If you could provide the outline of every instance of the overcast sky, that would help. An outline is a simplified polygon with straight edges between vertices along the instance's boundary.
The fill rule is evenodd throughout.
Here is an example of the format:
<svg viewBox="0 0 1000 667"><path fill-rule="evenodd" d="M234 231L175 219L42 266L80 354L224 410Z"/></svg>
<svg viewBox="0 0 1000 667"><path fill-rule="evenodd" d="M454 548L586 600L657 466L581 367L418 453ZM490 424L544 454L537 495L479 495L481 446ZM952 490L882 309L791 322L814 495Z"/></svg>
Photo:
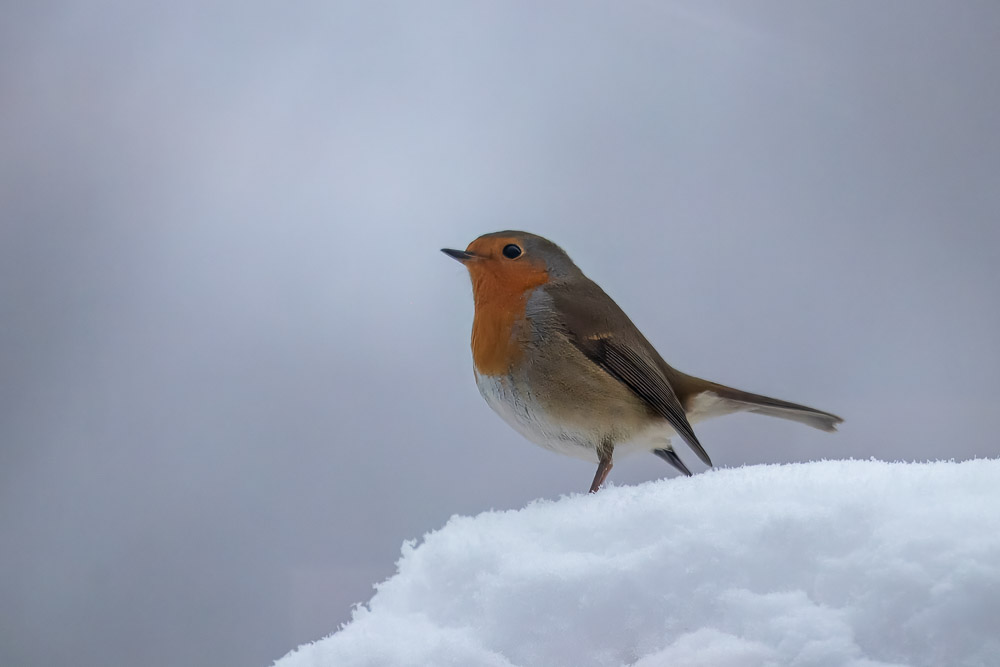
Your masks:
<svg viewBox="0 0 1000 667"><path fill-rule="evenodd" d="M836 436L755 415L738 415L698 426L699 437L718 466L849 457L916 460L997 456L996 418L1000 396L1000 6L995 1L657 2L270 2L7 2L0 17L0 663L6 665L266 665L298 644L332 632L392 569L401 543L443 524L451 514L505 508L588 489L594 466L544 451L522 439L487 408L475 388L468 342L473 311L466 270L439 252L496 229L521 228L552 238L618 301L670 364L690 373L835 412L847 420ZM661 460L641 454L614 466L613 484L631 484L675 474ZM677 450L694 471L705 469L681 444Z"/></svg>

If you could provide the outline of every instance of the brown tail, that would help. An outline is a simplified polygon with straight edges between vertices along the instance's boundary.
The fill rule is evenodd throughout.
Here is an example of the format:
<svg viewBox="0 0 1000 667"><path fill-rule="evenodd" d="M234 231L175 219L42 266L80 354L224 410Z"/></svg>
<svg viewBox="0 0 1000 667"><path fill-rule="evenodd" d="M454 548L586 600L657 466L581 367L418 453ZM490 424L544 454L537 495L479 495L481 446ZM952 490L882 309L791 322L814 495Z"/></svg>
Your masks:
<svg viewBox="0 0 1000 667"><path fill-rule="evenodd" d="M802 405L744 391L682 373L668 367L672 384L690 419L699 421L706 418L737 412L746 411L799 422L827 432L836 431L836 426L844 420L833 414Z"/></svg>
<svg viewBox="0 0 1000 667"><path fill-rule="evenodd" d="M708 389L730 404L734 411L746 411L799 422L827 432L835 432L837 424L842 423L843 419L836 415L805 406L761 395L750 393L715 383L711 383Z"/></svg>

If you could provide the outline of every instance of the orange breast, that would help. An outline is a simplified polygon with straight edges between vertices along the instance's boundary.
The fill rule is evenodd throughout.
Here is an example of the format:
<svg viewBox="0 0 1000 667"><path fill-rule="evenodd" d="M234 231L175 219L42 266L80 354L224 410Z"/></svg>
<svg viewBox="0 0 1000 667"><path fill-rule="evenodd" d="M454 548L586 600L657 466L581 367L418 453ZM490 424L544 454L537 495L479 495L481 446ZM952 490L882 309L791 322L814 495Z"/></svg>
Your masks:
<svg viewBox="0 0 1000 667"><path fill-rule="evenodd" d="M525 326L525 311L528 298L534 288L547 282L548 276L544 269L531 271L523 264L508 268L494 264L483 266L472 264L469 268L472 279L475 304L475 313L471 339L474 365L480 374L497 376L505 374L521 359L527 330Z"/></svg>

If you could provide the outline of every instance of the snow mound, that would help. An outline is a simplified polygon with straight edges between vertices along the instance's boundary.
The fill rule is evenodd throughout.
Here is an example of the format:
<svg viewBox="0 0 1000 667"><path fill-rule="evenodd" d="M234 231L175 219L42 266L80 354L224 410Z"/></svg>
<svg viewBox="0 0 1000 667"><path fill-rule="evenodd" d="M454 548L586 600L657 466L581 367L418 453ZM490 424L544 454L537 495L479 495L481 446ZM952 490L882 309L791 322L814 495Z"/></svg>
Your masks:
<svg viewBox="0 0 1000 667"><path fill-rule="evenodd" d="M404 546L396 575L379 585L368 606L356 608L352 621L330 637L301 647L275 663L278 667L335 667L363 665L618 666L752 667L757 666L996 666L1000 658L1000 459L918 464L842 461L730 469L532 504L521 510L452 518L443 528Z"/></svg>

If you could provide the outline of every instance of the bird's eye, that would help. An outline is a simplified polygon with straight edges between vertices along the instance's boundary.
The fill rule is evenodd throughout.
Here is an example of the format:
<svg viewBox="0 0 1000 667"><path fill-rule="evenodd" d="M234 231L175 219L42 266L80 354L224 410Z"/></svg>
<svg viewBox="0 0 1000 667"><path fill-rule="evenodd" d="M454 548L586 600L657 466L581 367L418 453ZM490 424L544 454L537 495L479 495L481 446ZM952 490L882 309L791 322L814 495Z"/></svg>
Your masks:
<svg viewBox="0 0 1000 667"><path fill-rule="evenodd" d="M515 259L521 256L522 252L521 248L517 245L513 244L508 244L503 248L502 253L504 256L510 259Z"/></svg>

